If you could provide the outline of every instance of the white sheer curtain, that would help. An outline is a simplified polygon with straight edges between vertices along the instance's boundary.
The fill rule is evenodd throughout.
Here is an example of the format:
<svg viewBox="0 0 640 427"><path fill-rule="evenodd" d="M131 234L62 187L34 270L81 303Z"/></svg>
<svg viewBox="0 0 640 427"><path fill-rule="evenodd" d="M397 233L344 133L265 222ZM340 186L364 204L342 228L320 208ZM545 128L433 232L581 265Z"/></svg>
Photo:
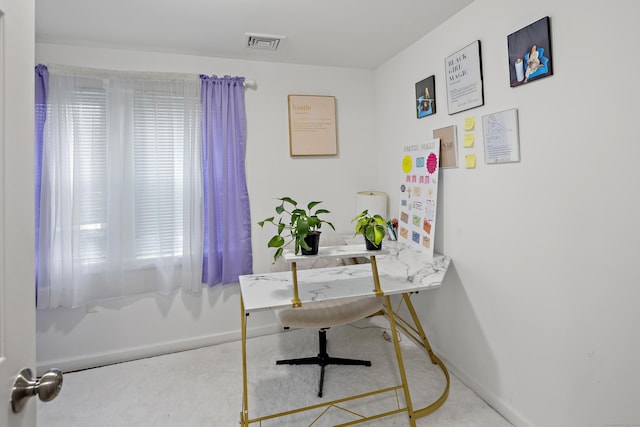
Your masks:
<svg viewBox="0 0 640 427"><path fill-rule="evenodd" d="M192 291L200 291L202 271L203 209L202 204L200 76L151 73L133 73L49 66L47 113L44 135L41 188L37 308L74 307L99 299L154 291L166 294L179 287Z"/></svg>

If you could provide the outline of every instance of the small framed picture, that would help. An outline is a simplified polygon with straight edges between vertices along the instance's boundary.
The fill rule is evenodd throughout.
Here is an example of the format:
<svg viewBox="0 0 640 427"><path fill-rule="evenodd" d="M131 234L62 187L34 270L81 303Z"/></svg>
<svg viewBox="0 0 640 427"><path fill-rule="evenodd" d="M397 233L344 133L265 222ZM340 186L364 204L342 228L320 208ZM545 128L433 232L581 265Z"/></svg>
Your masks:
<svg viewBox="0 0 640 427"><path fill-rule="evenodd" d="M446 127L433 130L433 138L436 138L440 140L440 168L458 168L457 142L456 125L451 125Z"/></svg>
<svg viewBox="0 0 640 427"><path fill-rule="evenodd" d="M510 87L516 87L525 84L529 82L553 75L550 28L550 18L547 16L507 36L509 63Z"/></svg>
<svg viewBox="0 0 640 427"><path fill-rule="evenodd" d="M422 118L436 113L435 84L435 76L433 75L415 84L416 100L416 110L417 118Z"/></svg>

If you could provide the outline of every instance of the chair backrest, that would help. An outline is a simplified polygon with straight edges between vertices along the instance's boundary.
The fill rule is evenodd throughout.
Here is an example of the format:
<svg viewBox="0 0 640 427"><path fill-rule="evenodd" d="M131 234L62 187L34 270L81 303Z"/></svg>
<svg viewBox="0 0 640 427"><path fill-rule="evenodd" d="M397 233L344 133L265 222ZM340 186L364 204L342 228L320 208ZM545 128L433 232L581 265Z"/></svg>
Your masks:
<svg viewBox="0 0 640 427"><path fill-rule="evenodd" d="M281 324L286 327L303 328L321 328L350 323L362 319L382 310L383 302L382 298L374 297L354 297L336 300L324 301L313 303L306 303L301 307L280 309L275 311L276 316ZM305 269L343 266L347 264L359 263L363 260L358 259L354 260L346 258L311 258L297 262L297 270ZM324 232L321 236L321 246L335 246L344 244L344 237ZM280 258L274 267L275 271L288 271L289 267L286 262Z"/></svg>
<svg viewBox="0 0 640 427"><path fill-rule="evenodd" d="M383 304L383 299L379 297L354 297L349 298L311 303L304 304L302 307L281 309L276 311L276 315L280 323L285 327L304 328L323 328L347 324L362 319L382 310Z"/></svg>

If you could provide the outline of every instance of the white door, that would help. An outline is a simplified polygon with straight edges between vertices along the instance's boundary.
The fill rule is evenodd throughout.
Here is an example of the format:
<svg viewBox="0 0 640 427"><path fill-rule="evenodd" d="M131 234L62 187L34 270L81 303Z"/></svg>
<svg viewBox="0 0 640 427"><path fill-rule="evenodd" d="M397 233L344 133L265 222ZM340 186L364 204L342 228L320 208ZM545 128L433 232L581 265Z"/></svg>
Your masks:
<svg viewBox="0 0 640 427"><path fill-rule="evenodd" d="M30 427L36 425L35 399L30 399L20 414L14 414L9 403L14 380L23 367L35 370L34 245L34 180L33 176L34 106L34 0L0 0L0 260L0 426L15 427Z"/></svg>

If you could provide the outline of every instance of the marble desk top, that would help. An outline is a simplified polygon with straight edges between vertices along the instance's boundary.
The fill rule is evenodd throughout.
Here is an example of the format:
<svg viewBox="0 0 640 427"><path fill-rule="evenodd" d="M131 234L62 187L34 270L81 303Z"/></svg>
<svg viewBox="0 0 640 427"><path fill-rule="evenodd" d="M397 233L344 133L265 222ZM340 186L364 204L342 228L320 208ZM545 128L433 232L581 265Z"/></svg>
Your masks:
<svg viewBox="0 0 640 427"><path fill-rule="evenodd" d="M328 246L318 248L318 254L313 256L299 255L294 254L293 251L283 251L283 258L290 263L298 261L306 261L311 259L330 258L343 258L377 256L387 254L390 251L386 248L382 248L379 250L371 251L366 249L365 244L345 244L347 245Z"/></svg>
<svg viewBox="0 0 640 427"><path fill-rule="evenodd" d="M385 295L413 292L439 287L443 280L450 262L449 257L437 253L431 258L419 249L410 247L396 241L385 240L382 251L367 251L364 244L331 247L320 250L320 256L297 256L285 253L285 259L289 262L301 260L305 261L330 257L342 258L355 257L368 257L375 254L380 280L381 288ZM303 305L309 302L360 296L371 296L375 295L371 263L315 268L303 270L298 269L298 287L299 297ZM290 307L293 294L292 272L288 271L270 273L239 276L244 308L246 312Z"/></svg>

